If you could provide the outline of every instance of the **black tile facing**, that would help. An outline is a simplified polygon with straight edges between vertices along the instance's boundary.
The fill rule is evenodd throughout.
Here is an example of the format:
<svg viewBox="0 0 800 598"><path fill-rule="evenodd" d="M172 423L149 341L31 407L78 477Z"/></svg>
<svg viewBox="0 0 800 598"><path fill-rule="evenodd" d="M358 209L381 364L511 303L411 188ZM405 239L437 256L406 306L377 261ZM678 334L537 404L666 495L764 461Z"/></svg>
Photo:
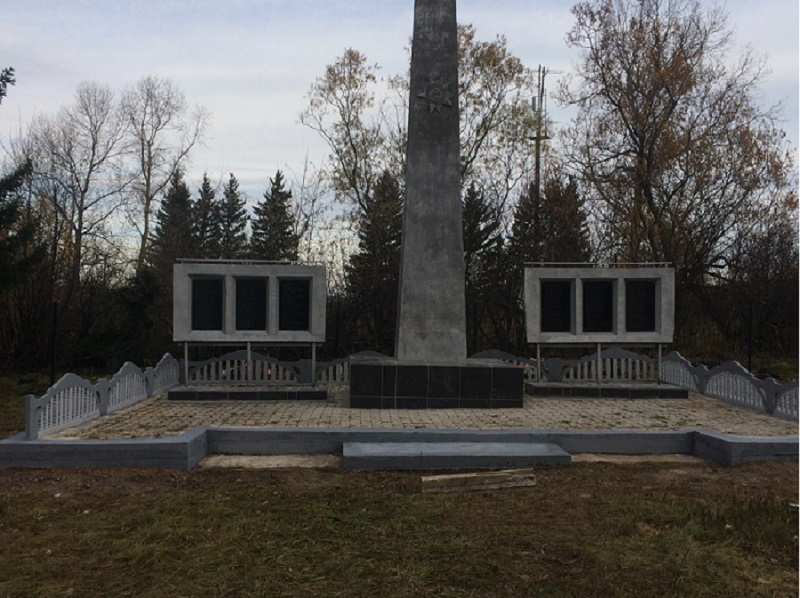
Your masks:
<svg viewBox="0 0 800 598"><path fill-rule="evenodd" d="M492 395L492 399L521 399L523 392L523 369L514 367L501 368L493 368Z"/></svg>
<svg viewBox="0 0 800 598"><path fill-rule="evenodd" d="M167 395L167 400L177 400L184 401L193 400L197 400L197 391L177 390L179 391L169 391Z"/></svg>
<svg viewBox="0 0 800 598"><path fill-rule="evenodd" d="M397 397L396 402L396 409L426 409L428 405L427 398Z"/></svg>
<svg viewBox="0 0 800 598"><path fill-rule="evenodd" d="M631 398L631 389L623 388L617 386L612 387L599 387L599 396L602 398Z"/></svg>
<svg viewBox="0 0 800 598"><path fill-rule="evenodd" d="M397 368L396 397L415 398L423 399L427 398L428 380L428 366L420 366L411 365L407 366L400 366Z"/></svg>
<svg viewBox="0 0 800 598"><path fill-rule="evenodd" d="M290 392L277 390L266 390L256 393L251 393L256 395L252 400L273 401L284 401L293 399L294 391Z"/></svg>
<svg viewBox="0 0 800 598"><path fill-rule="evenodd" d="M394 398L396 395L396 387L397 373L398 369L397 366L391 365L383 365L383 376L381 394L384 397L389 397Z"/></svg>
<svg viewBox="0 0 800 598"><path fill-rule="evenodd" d="M215 401L222 401L228 399L228 393L225 391L212 391L206 392L198 393L198 398L202 398L202 400Z"/></svg>
<svg viewBox="0 0 800 598"><path fill-rule="evenodd" d="M492 406L492 402L490 398L486 397L487 398L474 399L470 399L462 398L460 402L460 407L470 409L474 408L479 409L487 409Z"/></svg>
<svg viewBox="0 0 800 598"><path fill-rule="evenodd" d="M459 368L454 366L430 366L429 371L428 398L457 399L460 395L460 375Z"/></svg>
<svg viewBox="0 0 800 598"><path fill-rule="evenodd" d="M381 397L377 396L350 396L350 407L353 408L374 409L378 409L382 408L381 401Z"/></svg>
<svg viewBox="0 0 800 598"><path fill-rule="evenodd" d="M492 368L475 366L477 367L467 367L461 368L461 399L490 399L492 390Z"/></svg>
<svg viewBox="0 0 800 598"><path fill-rule="evenodd" d="M354 363L351 365L350 380L350 392L351 396L373 396L381 394L382 386L382 374L383 366L379 363L370 364L360 363Z"/></svg>
<svg viewBox="0 0 800 598"><path fill-rule="evenodd" d="M591 386L583 387L574 386L569 388L569 396L577 398L600 398L600 391L598 387L589 387Z"/></svg>
<svg viewBox="0 0 800 598"><path fill-rule="evenodd" d="M325 401L327 400L327 390L297 390L295 398L298 400Z"/></svg>
<svg viewBox="0 0 800 598"><path fill-rule="evenodd" d="M433 397L428 399L428 409L440 409L457 408L461 407L459 398L441 398Z"/></svg>

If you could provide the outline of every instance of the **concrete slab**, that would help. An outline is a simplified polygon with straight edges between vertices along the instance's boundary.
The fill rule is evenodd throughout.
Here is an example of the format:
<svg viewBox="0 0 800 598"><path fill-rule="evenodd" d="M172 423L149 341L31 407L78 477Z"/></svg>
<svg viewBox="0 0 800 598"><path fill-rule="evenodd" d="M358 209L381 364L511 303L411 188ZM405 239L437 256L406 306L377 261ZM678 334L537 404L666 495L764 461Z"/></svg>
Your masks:
<svg viewBox="0 0 800 598"><path fill-rule="evenodd" d="M372 443L366 442L344 442L342 465L345 469L504 469L535 466L543 466L568 465L571 461L570 455L558 446L550 443L506 443L484 442L432 442L428 443L410 442L399 443L387 442Z"/></svg>

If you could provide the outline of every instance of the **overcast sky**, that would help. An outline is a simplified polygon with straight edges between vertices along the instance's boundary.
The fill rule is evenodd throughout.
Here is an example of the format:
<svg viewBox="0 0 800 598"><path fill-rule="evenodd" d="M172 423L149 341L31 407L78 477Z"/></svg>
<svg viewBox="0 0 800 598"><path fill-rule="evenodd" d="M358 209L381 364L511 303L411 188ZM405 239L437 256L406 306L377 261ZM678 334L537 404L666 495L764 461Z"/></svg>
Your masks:
<svg viewBox="0 0 800 598"><path fill-rule="evenodd" d="M80 81L95 81L120 91L148 74L171 79L184 92L190 104L200 104L213 114L205 146L193 151L188 179L193 190L205 170L215 181L233 171L251 203L257 202L277 168L300 175L305 155L319 165L327 151L314 132L297 123L312 81L349 46L362 51L389 76L407 69L407 48L413 27L413 0L0 0L0 67L14 66L17 81L0 108L0 140L3 144L36 114L54 114L61 105L69 104ZM580 57L563 42L572 24L571 0L458 0L458 21L475 25L480 40L492 40L498 34L506 35L511 52L534 70L539 64L566 72ZM798 140L798 31L798 0L730 0L722 3L736 32L736 44L749 44L756 53L767 56L772 73L763 88L765 102L784 101L785 128L795 148ZM551 118L560 120L555 102L550 102Z"/></svg>

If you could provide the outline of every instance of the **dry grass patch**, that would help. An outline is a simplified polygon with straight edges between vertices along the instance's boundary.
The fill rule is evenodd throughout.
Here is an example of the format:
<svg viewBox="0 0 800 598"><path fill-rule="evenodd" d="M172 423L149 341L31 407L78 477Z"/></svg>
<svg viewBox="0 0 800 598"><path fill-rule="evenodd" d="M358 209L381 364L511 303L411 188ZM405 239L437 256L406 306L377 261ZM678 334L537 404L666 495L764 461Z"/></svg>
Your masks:
<svg viewBox="0 0 800 598"><path fill-rule="evenodd" d="M535 487L457 494L421 494L419 474L301 470L205 470L189 474L153 470L0 471L0 596L415 596L785 596L797 594L797 509L797 465L793 463L750 464L727 470L707 463L580 464L568 468L539 470Z"/></svg>

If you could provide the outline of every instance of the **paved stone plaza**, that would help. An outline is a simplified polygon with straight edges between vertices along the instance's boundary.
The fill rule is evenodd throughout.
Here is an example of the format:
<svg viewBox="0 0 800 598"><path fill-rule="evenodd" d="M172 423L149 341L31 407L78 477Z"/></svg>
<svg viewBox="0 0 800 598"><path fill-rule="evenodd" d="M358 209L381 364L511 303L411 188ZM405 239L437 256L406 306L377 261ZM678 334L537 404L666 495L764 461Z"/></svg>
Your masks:
<svg viewBox="0 0 800 598"><path fill-rule="evenodd" d="M46 437L52 439L162 438L177 435L193 427L334 428L397 428L493 430L508 429L597 430L650 430L657 431L702 428L712 431L743 436L794 436L798 434L798 423L757 413L696 394L691 394L689 399L559 399L526 397L522 409L467 409L399 410L353 409L346 406L346 396L335 392L328 401L266 402L226 402L168 401L161 395L126 409Z"/></svg>

